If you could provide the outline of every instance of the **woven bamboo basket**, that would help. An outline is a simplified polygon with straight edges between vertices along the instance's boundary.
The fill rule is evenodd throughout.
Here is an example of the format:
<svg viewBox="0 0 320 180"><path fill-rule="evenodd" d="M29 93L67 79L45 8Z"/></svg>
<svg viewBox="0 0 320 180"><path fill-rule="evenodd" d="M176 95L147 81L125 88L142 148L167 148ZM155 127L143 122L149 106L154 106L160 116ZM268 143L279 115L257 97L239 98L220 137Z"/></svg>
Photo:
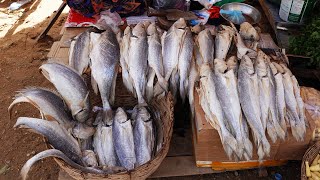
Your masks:
<svg viewBox="0 0 320 180"><path fill-rule="evenodd" d="M308 161L310 166L311 164L316 157L318 153L319 155L320 149L320 142L318 142L312 145L312 146L308 148L303 157L301 167L301 180L306 180L308 179L306 175L306 169L305 162Z"/></svg>
<svg viewBox="0 0 320 180"><path fill-rule="evenodd" d="M54 159L61 169L65 171L68 175L76 180L82 180L86 179L95 180L140 180L145 179L151 175L160 165L163 160L166 156L168 152L173 129L174 112L174 108L172 95L169 92L168 95L160 99L154 98L149 104L148 108L153 112L157 112L159 116L153 114L152 118L157 118L158 122L160 122L160 129L163 133L163 139L162 148L158 150L152 160L130 171L127 171L114 174L110 174L106 175L85 173L81 171L70 166L63 161L57 158ZM133 108L137 103L137 99L130 95L123 85L121 77L118 76L116 86L116 96L115 100L114 109L117 107L128 107ZM100 104L94 100L93 100L92 104L95 105ZM46 143L48 148L51 148L47 141Z"/></svg>

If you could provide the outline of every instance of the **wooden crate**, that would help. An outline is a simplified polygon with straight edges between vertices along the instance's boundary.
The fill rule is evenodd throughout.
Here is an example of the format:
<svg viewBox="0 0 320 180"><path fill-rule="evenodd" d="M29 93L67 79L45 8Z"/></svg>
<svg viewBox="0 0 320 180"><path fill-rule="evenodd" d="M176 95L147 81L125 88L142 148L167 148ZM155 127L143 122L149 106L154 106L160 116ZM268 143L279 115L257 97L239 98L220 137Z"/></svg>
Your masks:
<svg viewBox="0 0 320 180"><path fill-rule="evenodd" d="M262 161L258 161L258 157L254 146L253 158L251 161L247 161L233 162L228 158L223 149L219 135L217 131L208 123L206 119L203 111L199 103L199 96L196 91L194 95L195 103L195 118L192 122L193 136L194 151L196 163L198 167L210 167L216 170L235 170L253 168L261 166L277 166L285 164L287 160L301 160L305 151L308 148L311 141L314 124L312 121L307 129L307 133L304 141L298 142L294 139L291 133L290 128L288 128L288 134L285 141L283 142L279 140L275 143L271 143L271 139L268 139L271 145L270 156L264 158L266 159ZM253 143L252 137L250 138Z"/></svg>

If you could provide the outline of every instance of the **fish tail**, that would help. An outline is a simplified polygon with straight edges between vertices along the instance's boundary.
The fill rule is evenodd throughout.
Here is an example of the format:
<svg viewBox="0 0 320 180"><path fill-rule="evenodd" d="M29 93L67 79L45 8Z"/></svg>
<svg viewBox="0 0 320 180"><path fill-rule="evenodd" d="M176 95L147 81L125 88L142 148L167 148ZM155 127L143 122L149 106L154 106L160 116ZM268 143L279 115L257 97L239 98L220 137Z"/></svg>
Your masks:
<svg viewBox="0 0 320 180"><path fill-rule="evenodd" d="M244 150L245 150L243 154L243 156L246 160L250 160L251 159L253 154L252 155L253 151L253 147L252 143L249 138L244 138Z"/></svg>
<svg viewBox="0 0 320 180"><path fill-rule="evenodd" d="M112 125L113 121L112 123L113 119L113 113L112 109L106 109L108 110L103 110L102 115L103 122L108 125Z"/></svg>
<svg viewBox="0 0 320 180"><path fill-rule="evenodd" d="M91 76L91 85L93 90L96 95L99 93L98 86L97 82L96 81L92 75Z"/></svg>
<svg viewBox="0 0 320 180"><path fill-rule="evenodd" d="M152 96L156 97L160 95L166 91L166 90L161 87L159 82L158 81L154 87L154 95Z"/></svg>
<svg viewBox="0 0 320 180"><path fill-rule="evenodd" d="M182 98L182 103L184 104L186 96L187 91L186 93L187 88L186 90L186 88L188 81L184 80L182 80L180 79L179 89L181 100Z"/></svg>
<svg viewBox="0 0 320 180"><path fill-rule="evenodd" d="M168 86L168 82L164 79L166 78L160 77L156 77L158 78L158 82L160 86L163 90L167 92L168 88L169 84Z"/></svg>
<svg viewBox="0 0 320 180"><path fill-rule="evenodd" d="M272 124L269 120L267 123L267 131L268 135L273 143L275 143L277 140L278 131L276 130L274 124ZM281 131L284 131L281 129L280 127Z"/></svg>
<svg viewBox="0 0 320 180"><path fill-rule="evenodd" d="M261 140L263 148L263 150L266 156L269 156L271 147L270 144L267 139L265 135L264 135Z"/></svg>

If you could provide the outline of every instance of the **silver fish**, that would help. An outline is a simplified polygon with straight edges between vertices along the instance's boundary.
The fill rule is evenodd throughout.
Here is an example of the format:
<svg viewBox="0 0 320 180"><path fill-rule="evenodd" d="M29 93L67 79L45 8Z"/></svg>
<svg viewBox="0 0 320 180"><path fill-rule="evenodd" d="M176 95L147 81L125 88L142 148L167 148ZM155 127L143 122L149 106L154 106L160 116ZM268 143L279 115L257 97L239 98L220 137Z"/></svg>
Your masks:
<svg viewBox="0 0 320 180"><path fill-rule="evenodd" d="M168 87L168 83L164 78L163 62L162 53L162 49L161 40L156 27L155 23L153 23L148 27L147 31L148 37L148 65L154 70L158 80L159 84L163 89L167 89Z"/></svg>
<svg viewBox="0 0 320 180"><path fill-rule="evenodd" d="M184 103L186 96L188 92L189 81L188 80L190 70L190 66L192 58L193 52L193 39L192 34L190 28L187 27L185 30L185 34L184 34L180 52L179 59L178 67L179 77L180 82L179 85L179 90L182 101Z"/></svg>
<svg viewBox="0 0 320 180"><path fill-rule="evenodd" d="M258 146L258 153L259 159L263 158L265 154L269 156L270 149L270 145L266 137L265 133L260 116L259 94L258 81L257 75L254 71L253 64L251 60L248 56L244 55L240 63L238 75L238 86L240 103L244 114L253 132L255 142Z"/></svg>
<svg viewBox="0 0 320 180"><path fill-rule="evenodd" d="M227 54L230 48L232 41L233 37L235 34L234 29L228 26L221 25L222 30L217 33L215 40L215 58L218 59L225 60L227 56Z"/></svg>
<svg viewBox="0 0 320 180"><path fill-rule="evenodd" d="M305 110L304 103L301 97L300 91L300 87L296 78L293 74L291 77L294 89L296 101L297 101L299 116L300 121L301 125L301 126L304 130L304 132L306 131Z"/></svg>
<svg viewBox="0 0 320 180"><path fill-rule="evenodd" d="M149 67L147 78L146 91L146 98L149 103L152 99L154 95L154 80L156 75L155 71L151 68Z"/></svg>
<svg viewBox="0 0 320 180"><path fill-rule="evenodd" d="M247 121L243 113L242 111L241 115L242 119L241 124L242 122L241 129L243 137L244 144L245 144L244 148L244 152L243 155L244 159L248 161L248 160L252 159L253 151L253 147L252 143L249 138L250 134L249 136L249 130Z"/></svg>
<svg viewBox="0 0 320 180"><path fill-rule="evenodd" d="M71 128L73 128L76 123L68 112L66 106L61 98L55 93L49 90L42 88L27 88L18 92L18 94L16 95L14 100L10 105L8 109L9 113L10 118L11 117L12 111L15 106L19 103L26 102L31 104L37 108L42 116L43 119L50 120L54 120L56 121L68 130Z"/></svg>
<svg viewBox="0 0 320 180"><path fill-rule="evenodd" d="M51 145L56 149L61 150L64 154L75 162L81 165L83 165L83 163L81 159L82 158L82 154L78 143L69 133L56 122L54 121L47 121L42 119L23 117L19 117L15 125L13 126L16 128L26 128L31 129L35 132L40 134L46 137Z"/></svg>
<svg viewBox="0 0 320 180"><path fill-rule="evenodd" d="M237 141L237 151L235 152L241 160L243 153L245 145L243 139L242 125L241 120L242 122L240 102L237 89L237 81L235 76L233 70L227 71L227 66L225 61L216 59L214 61L214 80L216 93L222 108L225 117L228 122Z"/></svg>
<svg viewBox="0 0 320 180"><path fill-rule="evenodd" d="M71 46L69 54L69 66L76 70L79 74L83 74L87 69L89 65L90 57L89 58L90 48L90 32L87 30L77 36L73 46Z"/></svg>
<svg viewBox="0 0 320 180"><path fill-rule="evenodd" d="M256 74L257 74L258 79L259 97L261 117L261 121L264 129L266 129L268 116L270 108L270 81L267 75L268 71L266 62L263 57L263 55L260 50L259 52L254 65ZM275 142L276 138L272 138L273 142ZM277 134L272 134L275 135Z"/></svg>
<svg viewBox="0 0 320 180"><path fill-rule="evenodd" d="M305 132L305 123L300 120L299 113L299 109L295 94L293 83L291 78L292 74L290 70L285 66L284 65L280 67L283 68L284 74L282 74L283 76L283 81L285 93L285 101L287 109L287 117L290 123L293 136L295 137L297 141L303 141L306 130Z"/></svg>
<svg viewBox="0 0 320 180"><path fill-rule="evenodd" d="M205 29L199 33L197 37L197 45L199 49L199 52L201 56L203 63L207 63L211 65L211 66L213 65L214 57L214 41L213 37L208 29Z"/></svg>
<svg viewBox="0 0 320 180"><path fill-rule="evenodd" d="M124 34L120 48L121 50L121 56L120 61L122 72L122 79L125 86L133 95L136 95L133 84L133 81L129 74L129 67L128 65L129 61L129 57L130 39L132 35L132 34L130 26L127 26L124 32Z"/></svg>
<svg viewBox="0 0 320 180"><path fill-rule="evenodd" d="M169 79L172 75L173 71L177 72L178 63L179 57L179 53L181 48L183 35L187 26L185 20L181 18L175 22L170 28L166 34L162 47L163 47L163 61L164 73L166 81L170 80Z"/></svg>
<svg viewBox="0 0 320 180"><path fill-rule="evenodd" d="M145 107L135 107L139 109L138 110L135 120L133 132L135 150L136 158L136 167L137 167L144 164L150 160L151 160L155 140L153 126L153 121L151 118L151 116Z"/></svg>
<svg viewBox="0 0 320 180"><path fill-rule="evenodd" d="M113 136L113 130L112 126L104 126L102 122L100 121L97 126L96 131L95 135L94 133L93 144L94 150L97 155L100 167L101 166L106 166L108 167L117 165L117 158L114 145Z"/></svg>
<svg viewBox="0 0 320 180"><path fill-rule="evenodd" d="M269 66L271 70L272 74L274 78L275 86L276 90L276 105L278 113L278 116L279 122L281 126L285 133L287 132L287 126L285 117L286 115L285 94L284 96L285 91L284 90L282 72L278 72L277 68L274 66L277 65L273 63L269 63Z"/></svg>
<svg viewBox="0 0 320 180"><path fill-rule="evenodd" d="M232 69L234 72L236 78L238 74L238 68L239 66L238 61L236 56L229 56L231 57L227 58L226 63L227 63L228 71Z"/></svg>
<svg viewBox="0 0 320 180"><path fill-rule="evenodd" d="M120 56L120 50L118 42L116 36L111 28L107 28L100 36L96 37L95 34L91 34L91 38L98 38L96 41L90 54L91 62L91 74L97 83L102 101L103 107L103 121L109 125L111 125L112 117L112 111L111 106L114 102L115 94L115 89L116 79L118 71Z"/></svg>
<svg viewBox="0 0 320 180"><path fill-rule="evenodd" d="M146 103L145 98L145 91L147 82L148 62L148 49L147 36L146 32L142 23L139 23L134 27L132 31L132 35L130 38L129 59L128 66L129 64L129 74L130 76L133 80L134 87L138 98L138 103L142 104Z"/></svg>
<svg viewBox="0 0 320 180"><path fill-rule="evenodd" d="M198 68L197 66L194 58L192 58L190 68L189 80L188 85L189 83L188 90L188 95L189 103L191 111L192 119L194 119L195 112L194 101L194 90L196 81L199 81L199 75Z"/></svg>
<svg viewBox="0 0 320 180"><path fill-rule="evenodd" d="M48 149L37 154L28 160L24 165L21 170L21 175L23 180L25 180L27 179L27 175L33 165L38 161L48 157L53 157L61 159L67 163L67 164L76 169L84 173L101 174L112 174L124 171L124 169L120 167L109 167L103 170L91 167L84 167L76 163L70 159L62 152L58 150L54 149Z"/></svg>
<svg viewBox="0 0 320 180"><path fill-rule="evenodd" d="M227 128L227 126L223 112L223 111L217 96L213 77L214 76L211 67L207 64L203 64L200 68L200 88L196 90L199 92L200 99L200 103L203 110L204 110L207 121L217 130L220 136L222 144L229 158L231 158L232 152L233 151L237 152L237 142L235 138L234 138Z"/></svg>
<svg viewBox="0 0 320 180"><path fill-rule="evenodd" d="M85 165L85 166L90 167L96 167L98 166L98 162L96 158L96 156L94 152L95 151L89 150L85 150L83 151L83 155L82 159Z"/></svg>
<svg viewBox="0 0 320 180"><path fill-rule="evenodd" d="M113 139L117 156L118 156L121 166L125 167L128 171L134 169L134 165L136 164L136 158L134 142L133 133L131 122L131 120L127 118L127 116L124 110L123 109L119 107L116 112L114 119L113 128Z"/></svg>
<svg viewBox="0 0 320 180"><path fill-rule="evenodd" d="M82 122L86 121L88 119L90 108L89 97L89 92L87 87L82 77L78 73L66 66L56 63L46 63L39 67L42 73L56 88L59 93L63 98L71 111L72 115L77 121Z"/></svg>

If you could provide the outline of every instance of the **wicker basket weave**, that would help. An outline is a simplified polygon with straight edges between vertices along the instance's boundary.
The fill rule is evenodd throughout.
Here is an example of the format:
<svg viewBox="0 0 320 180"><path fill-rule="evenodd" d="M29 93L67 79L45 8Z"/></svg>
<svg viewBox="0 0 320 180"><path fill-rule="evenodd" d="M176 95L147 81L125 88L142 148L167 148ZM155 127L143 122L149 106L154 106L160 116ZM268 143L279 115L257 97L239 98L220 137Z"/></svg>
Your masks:
<svg viewBox="0 0 320 180"><path fill-rule="evenodd" d="M308 148L303 157L301 167L301 180L306 180L308 179L306 175L306 169L305 162L308 161L310 165L319 153L320 151L320 142L318 142L312 145L312 146Z"/></svg>
<svg viewBox="0 0 320 180"><path fill-rule="evenodd" d="M146 163L130 171L122 172L121 173L105 175L84 173L79 170L72 167L67 164L63 161L57 158L54 159L60 167L62 169L70 176L76 180L82 180L86 179L95 180L140 180L145 179L151 175L160 165L163 160L166 156L168 152L173 129L174 110L173 99L170 93L162 99L154 99L150 104L149 102L149 107L151 110L159 112L160 118L159 122L163 124L161 126L163 134L163 141L162 148L158 151L153 159ZM116 95L114 107L133 107L137 104L137 100L126 91L121 82L119 77L117 78ZM47 147L50 148L50 146L47 142ZM157 118L157 116L153 116L153 118Z"/></svg>

